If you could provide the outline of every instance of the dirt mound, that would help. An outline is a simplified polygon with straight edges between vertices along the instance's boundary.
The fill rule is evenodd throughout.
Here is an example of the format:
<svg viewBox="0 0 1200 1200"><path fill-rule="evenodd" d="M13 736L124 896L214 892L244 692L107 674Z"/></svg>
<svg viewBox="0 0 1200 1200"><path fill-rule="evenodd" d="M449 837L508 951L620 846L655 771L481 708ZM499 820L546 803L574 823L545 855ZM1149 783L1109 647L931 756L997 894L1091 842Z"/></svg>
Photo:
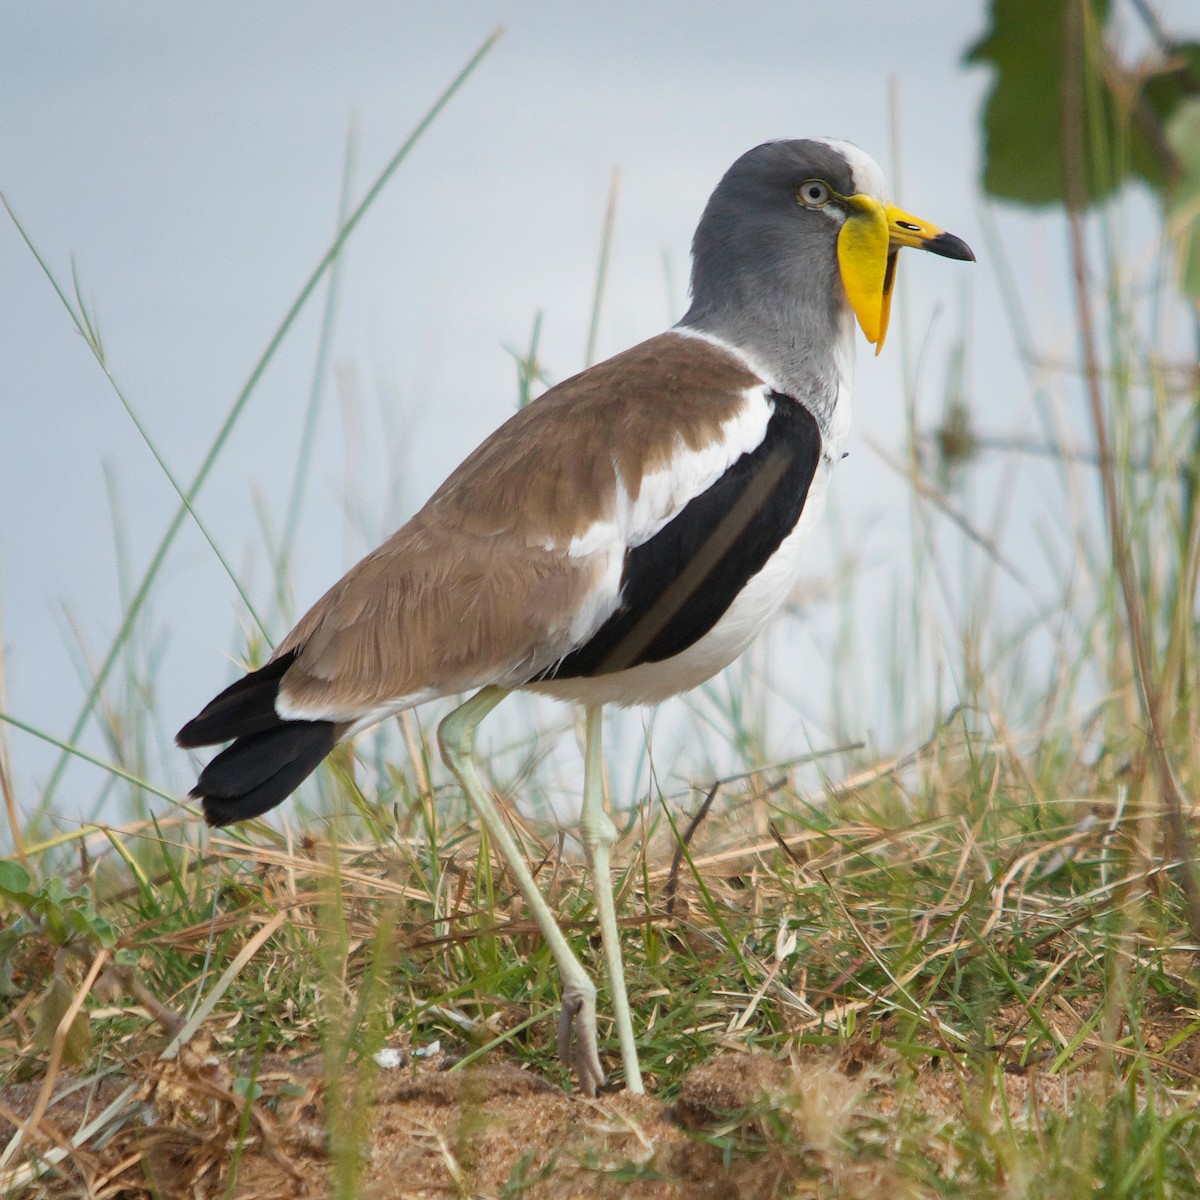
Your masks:
<svg viewBox="0 0 1200 1200"><path fill-rule="evenodd" d="M264 1060L249 1084L242 1065L188 1052L177 1063L150 1066L124 1118L93 1147L79 1147L34 1185L44 1196L75 1194L82 1180L94 1191L123 1196L298 1198L354 1194L369 1200L425 1196L621 1197L625 1200L669 1200L695 1196L739 1198L774 1194L781 1188L803 1195L805 1179L820 1187L849 1172L862 1173L839 1148L839 1137L860 1111L868 1092L885 1078L830 1054L810 1053L785 1062L761 1053L723 1053L689 1073L673 1104L620 1092L591 1101L570 1095L512 1064L446 1071L446 1063L408 1060L375 1076L373 1103L350 1105L346 1099L359 1081L345 1076L332 1096L318 1064ZM49 1110L38 1149L63 1144L88 1109L94 1113L131 1081L106 1080L103 1094L77 1093ZM35 1085L8 1089L3 1101L10 1118L4 1139L33 1107ZM883 1183L862 1178L864 1196Z"/></svg>

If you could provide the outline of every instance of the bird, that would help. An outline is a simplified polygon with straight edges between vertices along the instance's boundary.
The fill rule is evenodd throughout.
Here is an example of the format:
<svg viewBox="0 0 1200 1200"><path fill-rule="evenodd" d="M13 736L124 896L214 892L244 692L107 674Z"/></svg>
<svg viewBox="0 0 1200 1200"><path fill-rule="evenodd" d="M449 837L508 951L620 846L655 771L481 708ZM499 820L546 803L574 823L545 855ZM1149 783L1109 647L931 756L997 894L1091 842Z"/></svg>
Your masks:
<svg viewBox="0 0 1200 1200"><path fill-rule="evenodd" d="M438 698L472 693L438 725L440 750L524 896L561 975L558 1052L586 1096L606 1082L598 1046L595 985L566 940L475 766L477 725L513 690L545 694L583 708L584 768L579 833L591 877L626 1090L644 1091L624 974L609 866L616 831L603 798L601 743L603 706L652 705L702 684L737 658L786 599L793 586L848 432L857 327L878 354L886 336L900 248L918 248L950 259L975 260L965 241L890 204L882 170L864 151L841 139L803 138L767 141L742 154L722 176L703 210L691 244L690 306L675 326L559 383L507 419L462 462L411 519L328 589L279 644L267 662L220 692L176 736L181 748L227 745L202 769L192 793L212 827L255 818L282 803L339 743L401 711Z"/></svg>

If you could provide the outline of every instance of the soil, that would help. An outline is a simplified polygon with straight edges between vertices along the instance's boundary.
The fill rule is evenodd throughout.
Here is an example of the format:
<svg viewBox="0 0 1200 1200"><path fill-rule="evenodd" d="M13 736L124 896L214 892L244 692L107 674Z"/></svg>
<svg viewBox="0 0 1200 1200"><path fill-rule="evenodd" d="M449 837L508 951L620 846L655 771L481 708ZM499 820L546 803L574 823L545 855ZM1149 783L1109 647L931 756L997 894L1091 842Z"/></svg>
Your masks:
<svg viewBox="0 0 1200 1200"><path fill-rule="evenodd" d="M620 1197L624 1200L674 1200L692 1196L732 1200L769 1196L907 1196L916 1194L883 1155L847 1151L847 1129L886 1126L898 1103L894 1078L899 1068L864 1045L839 1053L811 1050L782 1061L761 1052L722 1052L687 1075L673 1104L621 1091L593 1100L573 1096L510 1063L448 1071L448 1061L400 1059L401 1065L372 1072L373 1104L354 1100L358 1078L343 1076L332 1101L319 1065L271 1058L258 1065L255 1102L247 1111L233 1064L200 1048L173 1063L146 1062L137 1103L116 1132L68 1155L59 1171L46 1174L25 1195L61 1196L170 1197L314 1200L340 1194L380 1200L402 1197ZM136 1074L65 1094L73 1082L65 1075L43 1122L41 1149L65 1145L69 1133L119 1095ZM961 1080L944 1069L906 1086L904 1103L917 1102L929 1114L962 1110ZM1030 1104L1059 1108L1065 1099L1062 1080L1014 1076L1005 1101L1011 1112ZM6 1087L0 1103L0 1146L34 1107L39 1084Z"/></svg>

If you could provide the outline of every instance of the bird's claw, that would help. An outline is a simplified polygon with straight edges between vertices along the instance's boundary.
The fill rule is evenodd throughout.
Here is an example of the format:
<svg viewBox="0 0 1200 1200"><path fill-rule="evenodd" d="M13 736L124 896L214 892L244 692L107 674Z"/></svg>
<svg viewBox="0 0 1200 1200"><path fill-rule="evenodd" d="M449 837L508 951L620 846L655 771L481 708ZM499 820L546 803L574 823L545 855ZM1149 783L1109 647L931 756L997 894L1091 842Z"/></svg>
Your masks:
<svg viewBox="0 0 1200 1200"><path fill-rule="evenodd" d="M558 1026L558 1046L560 1061L566 1066L574 1068L581 1094L593 1098L605 1079L598 1052L596 1020L595 987L589 984L586 988L579 985L570 985L564 988Z"/></svg>

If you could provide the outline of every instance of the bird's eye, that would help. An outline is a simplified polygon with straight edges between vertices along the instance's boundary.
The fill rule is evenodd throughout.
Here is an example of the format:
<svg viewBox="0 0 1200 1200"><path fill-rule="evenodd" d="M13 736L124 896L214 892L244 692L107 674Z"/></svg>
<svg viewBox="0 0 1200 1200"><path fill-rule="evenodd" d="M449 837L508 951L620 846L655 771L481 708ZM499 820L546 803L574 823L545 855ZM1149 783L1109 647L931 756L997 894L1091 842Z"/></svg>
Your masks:
<svg viewBox="0 0 1200 1200"><path fill-rule="evenodd" d="M797 194L797 199L803 204L810 207L821 207L827 204L832 198L832 192L829 186L821 180L813 179L800 184Z"/></svg>

